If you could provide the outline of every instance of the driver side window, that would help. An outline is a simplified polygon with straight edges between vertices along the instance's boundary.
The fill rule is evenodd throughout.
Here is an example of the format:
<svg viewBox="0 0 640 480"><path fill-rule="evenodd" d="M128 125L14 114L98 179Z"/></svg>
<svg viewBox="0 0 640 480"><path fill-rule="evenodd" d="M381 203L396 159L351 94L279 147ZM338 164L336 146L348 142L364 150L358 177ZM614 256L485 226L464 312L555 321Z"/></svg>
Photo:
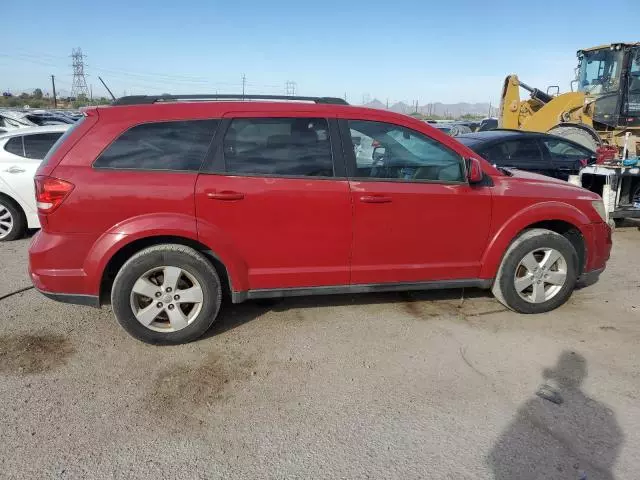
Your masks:
<svg viewBox="0 0 640 480"><path fill-rule="evenodd" d="M381 122L357 120L348 121L356 162L355 178L373 178L412 181L465 182L463 159L457 154L438 142L416 131L401 126Z"/></svg>

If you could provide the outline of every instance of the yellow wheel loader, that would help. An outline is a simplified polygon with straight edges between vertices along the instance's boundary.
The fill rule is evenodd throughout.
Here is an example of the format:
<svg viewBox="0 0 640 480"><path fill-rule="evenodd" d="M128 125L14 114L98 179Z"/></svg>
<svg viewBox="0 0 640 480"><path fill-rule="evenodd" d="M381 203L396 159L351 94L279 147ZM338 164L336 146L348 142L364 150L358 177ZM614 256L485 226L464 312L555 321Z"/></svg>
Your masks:
<svg viewBox="0 0 640 480"><path fill-rule="evenodd" d="M588 48L577 52L578 64L576 79L571 83L572 91L560 94L557 86L549 87L545 93L522 82L515 75L509 75L503 84L499 116L499 128L505 128L548 133L570 139L594 150L602 144L617 147L621 156L640 156L640 42L634 43L619 43ZM527 100L520 100L520 87L531 93ZM556 88L555 95L550 91Z"/></svg>

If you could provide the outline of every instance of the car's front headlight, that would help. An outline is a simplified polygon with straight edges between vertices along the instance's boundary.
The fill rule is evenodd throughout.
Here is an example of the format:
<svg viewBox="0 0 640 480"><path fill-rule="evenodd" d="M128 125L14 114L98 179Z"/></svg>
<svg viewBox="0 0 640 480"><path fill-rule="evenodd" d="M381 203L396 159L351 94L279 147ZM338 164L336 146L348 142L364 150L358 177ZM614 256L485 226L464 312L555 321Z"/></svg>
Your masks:
<svg viewBox="0 0 640 480"><path fill-rule="evenodd" d="M606 211L603 200L599 199L600 200L596 200L592 201L593 208L595 209L605 223L607 220L607 216Z"/></svg>

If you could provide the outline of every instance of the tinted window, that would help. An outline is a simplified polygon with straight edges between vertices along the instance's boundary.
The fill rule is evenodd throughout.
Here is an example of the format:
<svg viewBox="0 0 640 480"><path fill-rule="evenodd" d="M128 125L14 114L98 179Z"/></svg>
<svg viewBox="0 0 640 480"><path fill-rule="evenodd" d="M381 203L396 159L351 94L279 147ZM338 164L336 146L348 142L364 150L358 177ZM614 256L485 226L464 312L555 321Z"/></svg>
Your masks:
<svg viewBox="0 0 640 480"><path fill-rule="evenodd" d="M399 126L380 122L358 121L348 121L356 159L356 177L415 180L450 181L465 182L462 158L454 152L438 142L416 131Z"/></svg>
<svg viewBox="0 0 640 480"><path fill-rule="evenodd" d="M62 136L62 132L58 133L53 133L30 135L24 135L24 144L25 154L27 158L43 160L48 152L58 139Z"/></svg>
<svg viewBox="0 0 640 480"><path fill-rule="evenodd" d="M562 140L554 139L546 139L542 141L552 155L552 158L560 157L564 158L587 159L595 154L586 149L581 148Z"/></svg>
<svg viewBox="0 0 640 480"><path fill-rule="evenodd" d="M25 156L23 146L23 139L22 135L17 137L13 137L7 141L4 148L7 152L23 157Z"/></svg>
<svg viewBox="0 0 640 480"><path fill-rule="evenodd" d="M224 156L227 172L232 173L266 175L315 176L330 177L334 175L331 147L327 119L309 118L254 118L252 119L234 119L224 137Z"/></svg>
<svg viewBox="0 0 640 480"><path fill-rule="evenodd" d="M124 133L103 152L93 164L98 168L161 170L178 170L197 171L200 167L219 121L215 120L195 120L191 121L162 122L144 124L133 127Z"/></svg>
<svg viewBox="0 0 640 480"><path fill-rule="evenodd" d="M542 161L542 153L536 139L522 139L520 140L511 140L491 145L483 149L479 152L483 157L491 162L499 165L512 166L517 166L519 161Z"/></svg>

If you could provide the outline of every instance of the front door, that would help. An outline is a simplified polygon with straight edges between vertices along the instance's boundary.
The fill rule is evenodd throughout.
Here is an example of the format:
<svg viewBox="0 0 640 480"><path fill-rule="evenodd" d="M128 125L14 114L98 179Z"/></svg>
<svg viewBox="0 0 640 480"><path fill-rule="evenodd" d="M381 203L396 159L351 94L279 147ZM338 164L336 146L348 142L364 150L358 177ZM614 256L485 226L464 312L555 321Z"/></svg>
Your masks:
<svg viewBox="0 0 640 480"><path fill-rule="evenodd" d="M212 225L246 265L249 290L276 289L349 284L349 257L352 233L352 213L349 191L340 150L332 149L332 137L339 137L335 120L304 114L295 118L282 118L248 114L225 119L217 136L218 146L210 173L203 173L198 177L195 195L200 235L206 235L202 222ZM202 238L203 242L213 244L219 239Z"/></svg>
<svg viewBox="0 0 640 480"><path fill-rule="evenodd" d="M470 186L466 180L464 161L459 154L424 134L398 125L366 120L345 120L341 127L343 137L349 136L352 143L345 149L354 213L354 226L352 264L352 284L372 284L396 282L415 282L477 278L480 271L480 261L488 240L491 208L491 194L487 186Z"/></svg>

